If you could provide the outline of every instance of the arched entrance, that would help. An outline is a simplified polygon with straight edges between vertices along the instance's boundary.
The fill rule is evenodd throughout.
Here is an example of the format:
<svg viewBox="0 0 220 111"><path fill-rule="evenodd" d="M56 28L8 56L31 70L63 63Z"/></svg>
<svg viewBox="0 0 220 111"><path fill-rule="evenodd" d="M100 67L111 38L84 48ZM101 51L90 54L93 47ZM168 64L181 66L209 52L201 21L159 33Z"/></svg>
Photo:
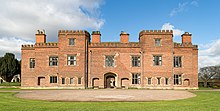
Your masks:
<svg viewBox="0 0 220 111"><path fill-rule="evenodd" d="M106 73L104 76L104 88L115 88L116 86L116 77L117 75L113 73Z"/></svg>
<svg viewBox="0 0 220 111"><path fill-rule="evenodd" d="M92 87L95 88L99 88L99 78L93 78L92 81Z"/></svg>
<svg viewBox="0 0 220 111"><path fill-rule="evenodd" d="M184 86L190 86L190 80L188 79L184 79L183 83L184 81Z"/></svg>

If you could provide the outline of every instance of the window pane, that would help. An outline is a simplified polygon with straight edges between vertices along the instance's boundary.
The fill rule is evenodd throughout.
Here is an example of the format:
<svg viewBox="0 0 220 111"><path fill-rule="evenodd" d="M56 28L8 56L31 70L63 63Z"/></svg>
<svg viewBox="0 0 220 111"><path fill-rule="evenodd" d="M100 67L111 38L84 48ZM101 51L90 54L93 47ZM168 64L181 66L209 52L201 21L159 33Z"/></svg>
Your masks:
<svg viewBox="0 0 220 111"><path fill-rule="evenodd" d="M81 78L78 78L78 84L81 84Z"/></svg>
<svg viewBox="0 0 220 111"><path fill-rule="evenodd" d="M153 56L153 59L154 65L162 65L162 56Z"/></svg>
<svg viewBox="0 0 220 111"><path fill-rule="evenodd" d="M70 38L69 41L69 45L75 45L75 38Z"/></svg>
<svg viewBox="0 0 220 111"><path fill-rule="evenodd" d="M73 82L73 78L70 78L70 84L73 84L74 80Z"/></svg>
<svg viewBox="0 0 220 111"><path fill-rule="evenodd" d="M155 39L155 46L161 46L161 44L160 39Z"/></svg>
<svg viewBox="0 0 220 111"><path fill-rule="evenodd" d="M58 57L49 57L49 66L57 66L58 64Z"/></svg>
<svg viewBox="0 0 220 111"><path fill-rule="evenodd" d="M114 65L114 56L106 56L105 61L105 66L109 67L113 67Z"/></svg>
<svg viewBox="0 0 220 111"><path fill-rule="evenodd" d="M140 75L139 73L133 73L132 76L132 84L140 84L141 80Z"/></svg>
<svg viewBox="0 0 220 111"><path fill-rule="evenodd" d="M67 61L67 65L76 65L76 55L70 55L69 57L68 55Z"/></svg>
<svg viewBox="0 0 220 111"><path fill-rule="evenodd" d="M140 67L140 56L132 56L132 67Z"/></svg>

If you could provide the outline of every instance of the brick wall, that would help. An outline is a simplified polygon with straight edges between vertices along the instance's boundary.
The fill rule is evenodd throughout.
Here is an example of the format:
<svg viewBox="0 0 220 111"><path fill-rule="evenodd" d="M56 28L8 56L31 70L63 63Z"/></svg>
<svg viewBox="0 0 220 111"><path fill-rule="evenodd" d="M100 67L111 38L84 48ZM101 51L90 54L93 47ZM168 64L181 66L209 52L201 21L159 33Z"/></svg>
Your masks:
<svg viewBox="0 0 220 111"><path fill-rule="evenodd" d="M198 88L198 48L190 43L173 43L173 31L149 30L140 31L140 42L128 42L128 35L123 33L121 36L121 42L100 42L100 32L93 34L92 42L90 42L90 34L86 31L68 31L60 30L58 33L58 43L37 43L34 45L22 45L22 68L21 83L22 87L63 87L80 88L89 87L94 87L105 88L106 86L107 77L114 77L115 81L115 87L130 87L162 89L185 88ZM105 55L114 55L115 65L114 67L105 67ZM173 68L173 56L182 56L182 68ZM67 55L76 55L77 66L71 66L67 65ZM49 66L49 56L58 56L59 58L58 66ZM140 67L132 67L132 56L140 56L141 63ZM173 78L174 74L181 74L183 85L174 85ZM140 73L140 84L132 84L132 73ZM156 55L162 56L162 65L158 66L154 66L153 57ZM30 58L35 58L36 63L36 67L31 69L29 65ZM50 76L58 76L58 83L50 83ZM75 38L75 45L69 45L69 38ZM155 47L155 40L160 38L160 45ZM147 78L152 78L152 84L148 85ZM70 85L70 78L74 78L74 83ZM160 80L161 84L159 86L158 83L157 78L161 78ZM165 84L165 78L168 78L168 85ZM62 78L65 78L65 84L62 84ZM81 78L81 84L78 84L78 78ZM187 85L185 80L187 80ZM39 80L41 84L39 85Z"/></svg>

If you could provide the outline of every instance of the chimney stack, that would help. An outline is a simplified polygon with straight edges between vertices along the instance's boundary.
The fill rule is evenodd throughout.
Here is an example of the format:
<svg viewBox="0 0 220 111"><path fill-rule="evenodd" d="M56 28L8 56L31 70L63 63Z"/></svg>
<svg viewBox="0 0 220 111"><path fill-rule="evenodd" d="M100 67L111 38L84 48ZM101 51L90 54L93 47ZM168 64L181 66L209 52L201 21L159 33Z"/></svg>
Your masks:
<svg viewBox="0 0 220 111"><path fill-rule="evenodd" d="M101 41L101 36L100 31L93 31L92 34L92 43L100 43Z"/></svg>
<svg viewBox="0 0 220 111"><path fill-rule="evenodd" d="M36 36L36 43L46 43L46 37L45 30L37 30L37 34L35 34Z"/></svg>
<svg viewBox="0 0 220 111"><path fill-rule="evenodd" d="M186 32L180 36L182 36L182 43L192 43L191 36L193 35L188 33L190 32Z"/></svg>
<svg viewBox="0 0 220 111"><path fill-rule="evenodd" d="M127 32L121 31L120 38L120 42L123 43L129 43L129 34L125 33Z"/></svg>

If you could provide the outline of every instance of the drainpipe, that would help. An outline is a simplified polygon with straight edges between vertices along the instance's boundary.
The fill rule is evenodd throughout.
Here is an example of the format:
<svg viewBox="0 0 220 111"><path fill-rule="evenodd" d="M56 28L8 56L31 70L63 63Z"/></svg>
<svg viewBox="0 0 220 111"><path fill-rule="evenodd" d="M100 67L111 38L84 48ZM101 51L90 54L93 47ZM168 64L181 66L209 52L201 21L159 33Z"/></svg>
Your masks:
<svg viewBox="0 0 220 111"><path fill-rule="evenodd" d="M173 35L172 37L172 64L171 62L172 66L172 70L171 79L172 83L171 81L172 85L171 83L172 87L171 85L172 89L174 89L174 84L173 80L174 80L173 76L174 70L173 64L174 60L173 57L174 59L174 48Z"/></svg>
<svg viewBox="0 0 220 111"><path fill-rule="evenodd" d="M92 83L92 87L94 87L94 84L92 78L92 50L90 50L90 59L89 63L90 61L89 67L90 65L90 80Z"/></svg>
<svg viewBox="0 0 220 111"><path fill-rule="evenodd" d="M140 51L141 55L141 78L142 76L141 84L142 89L144 86L144 52L142 51Z"/></svg>
<svg viewBox="0 0 220 111"><path fill-rule="evenodd" d="M85 65L84 70L85 68L85 73L84 77L85 77L84 81L85 85L85 89L89 88L88 87L88 41L86 36L85 45Z"/></svg>

